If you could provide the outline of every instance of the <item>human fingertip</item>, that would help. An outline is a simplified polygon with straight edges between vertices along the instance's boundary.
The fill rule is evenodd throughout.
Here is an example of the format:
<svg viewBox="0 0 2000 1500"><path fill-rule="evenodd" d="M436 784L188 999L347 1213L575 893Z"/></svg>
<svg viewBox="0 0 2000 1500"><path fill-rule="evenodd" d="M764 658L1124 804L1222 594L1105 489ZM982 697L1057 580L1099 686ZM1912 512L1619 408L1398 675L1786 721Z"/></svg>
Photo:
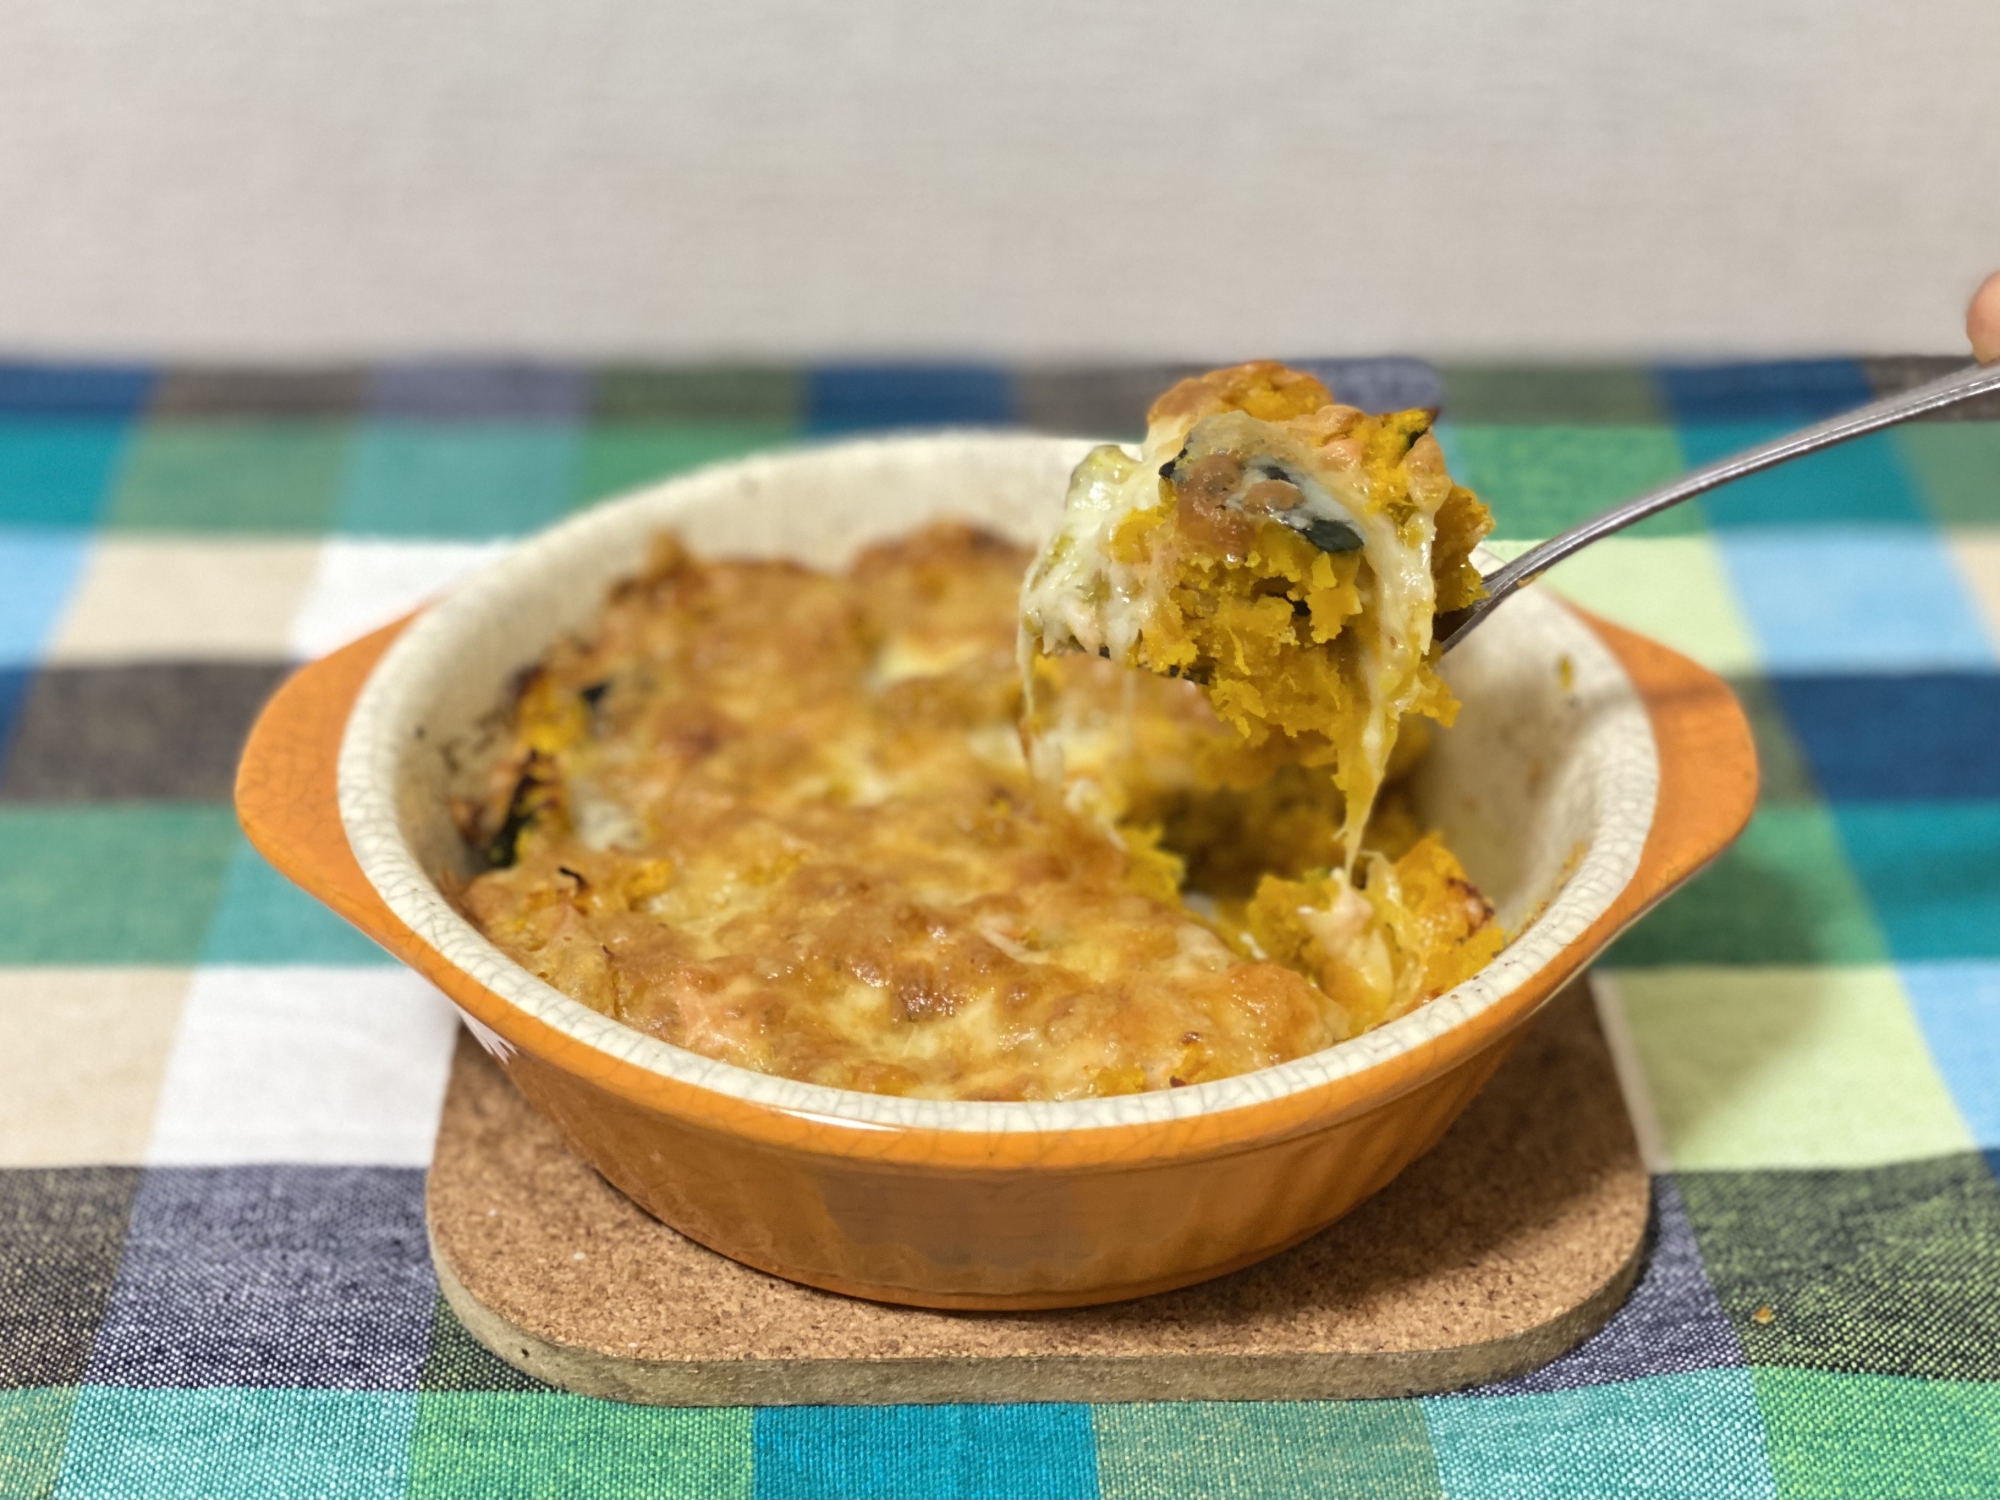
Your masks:
<svg viewBox="0 0 2000 1500"><path fill-rule="evenodd" d="M1967 313L1966 328L1975 359L1983 364L2000 362L2000 270L1987 277L1973 296Z"/></svg>

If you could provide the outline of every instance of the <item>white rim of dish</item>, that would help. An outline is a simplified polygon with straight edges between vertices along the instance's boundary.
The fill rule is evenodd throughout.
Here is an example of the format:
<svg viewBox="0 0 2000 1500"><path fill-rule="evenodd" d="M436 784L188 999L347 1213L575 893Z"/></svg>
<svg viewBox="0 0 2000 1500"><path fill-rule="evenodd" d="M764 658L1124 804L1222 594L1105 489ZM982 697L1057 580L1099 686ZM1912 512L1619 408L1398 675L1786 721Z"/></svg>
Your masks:
<svg viewBox="0 0 2000 1500"><path fill-rule="evenodd" d="M977 1133L1080 1130L1172 1123L1262 1104L1355 1075L1436 1041L1518 989L1596 921L1631 880L1650 830L1660 782L1657 750L1643 705L1624 670L1598 637L1561 604L1532 592L1509 603L1515 612L1550 611L1568 625L1561 632L1578 696L1604 695L1595 770L1599 815L1594 838L1554 897L1493 962L1465 982L1395 1021L1319 1052L1277 1066L1177 1089L1065 1102L980 1102L915 1099L839 1089L752 1071L663 1042L611 1019L560 992L503 954L443 897L406 840L396 806L401 758L437 662L555 554L595 534L647 524L661 530L721 472L757 473L781 466L927 449L950 443L1053 443L1024 435L942 433L872 439L760 456L697 472L592 508L522 543L460 584L421 614L386 651L363 685L347 721L338 759L338 801L345 832L365 877L396 916L455 967L521 1011L603 1055L690 1085L783 1112L860 1130L938 1130ZM482 1044L504 1051L510 1044L467 1015Z"/></svg>

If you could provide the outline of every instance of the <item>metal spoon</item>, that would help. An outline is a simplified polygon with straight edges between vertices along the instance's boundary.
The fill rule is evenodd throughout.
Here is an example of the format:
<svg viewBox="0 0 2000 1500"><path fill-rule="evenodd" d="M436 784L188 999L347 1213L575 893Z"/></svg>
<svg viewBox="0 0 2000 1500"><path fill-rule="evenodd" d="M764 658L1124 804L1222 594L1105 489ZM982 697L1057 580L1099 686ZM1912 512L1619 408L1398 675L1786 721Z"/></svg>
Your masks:
<svg viewBox="0 0 2000 1500"><path fill-rule="evenodd" d="M1622 504L1539 545L1484 576L1485 596L1466 608L1437 615L1433 639L1448 652L1518 590L1590 543L1728 482L1863 435L2000 389L2000 363L1974 366L1752 448L1698 470L1662 488Z"/></svg>

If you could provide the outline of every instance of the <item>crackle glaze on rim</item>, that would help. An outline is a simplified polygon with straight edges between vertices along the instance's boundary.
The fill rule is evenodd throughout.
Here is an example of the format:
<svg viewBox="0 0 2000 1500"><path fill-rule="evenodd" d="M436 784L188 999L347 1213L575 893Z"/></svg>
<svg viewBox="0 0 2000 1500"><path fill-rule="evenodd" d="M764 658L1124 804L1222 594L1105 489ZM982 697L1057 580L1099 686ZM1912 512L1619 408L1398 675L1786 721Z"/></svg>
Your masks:
<svg viewBox="0 0 2000 1500"><path fill-rule="evenodd" d="M1624 671L1596 635L1556 601L1534 592L1522 595L1453 655L1525 653L1551 669L1566 657L1571 701L1589 704L1573 791L1593 803L1590 842L1524 931L1481 973L1415 1011L1364 1035L1286 1064L1180 1089L1060 1103L994 1103L911 1099L831 1088L742 1069L649 1037L572 1000L501 953L444 899L409 837L414 757L436 749L427 721L468 676L489 681L488 706L498 701L495 662L469 673L462 666L530 619L536 644L500 665L523 666L563 629L590 618L611 579L635 567L650 534L680 524L705 551L699 520L794 492L790 518L782 499L752 527L751 553L800 553L827 557L902 530L929 514L967 514L1031 542L1060 509L1063 476L1090 444L1025 436L949 433L854 442L766 456L701 471L590 510L528 541L468 580L413 622L375 666L349 715L338 761L339 808L348 840L365 876L393 913L455 966L509 1004L608 1057L741 1100L851 1129L1035 1132L1161 1124L1254 1106L1354 1075L1429 1044L1499 1002L1554 959L1608 909L1636 871L1659 793L1659 761L1646 712ZM801 503L844 488L851 506L889 497L857 522L851 509L821 503L810 517Z"/></svg>

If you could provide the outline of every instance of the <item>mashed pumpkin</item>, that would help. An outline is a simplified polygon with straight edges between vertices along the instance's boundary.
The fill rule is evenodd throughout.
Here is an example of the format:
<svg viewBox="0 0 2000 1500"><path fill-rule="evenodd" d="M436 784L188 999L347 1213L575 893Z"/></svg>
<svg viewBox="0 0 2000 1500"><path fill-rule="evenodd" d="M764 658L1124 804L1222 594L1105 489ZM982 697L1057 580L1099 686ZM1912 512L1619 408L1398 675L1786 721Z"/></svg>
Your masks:
<svg viewBox="0 0 2000 1500"><path fill-rule="evenodd" d="M1194 1084L1296 1059L1398 1016L1477 970L1503 941L1487 907L1443 844L1419 827L1393 781L1409 753L1383 744L1362 773L1346 760L1378 724L1391 742L1401 713L1450 713L1427 656L1376 618L1386 596L1370 539L1393 536L1427 565L1423 605L1445 607L1484 512L1446 480L1419 415L1363 419L1263 366L1172 391L1154 410L1155 434L1190 477L1150 475L1154 505L1128 505L1094 535L1145 588L1144 610L1093 642L1087 614L1067 642L1092 650L1029 656L1039 777L1024 756L1019 641L1028 553L973 527L944 522L871 550L837 575L774 562L704 560L663 538L645 569L614 591L592 631L559 644L521 681L490 768L454 808L479 870L452 894L495 944L566 994L658 1038L740 1066L837 1087L940 1099L1070 1099ZM1210 455L1200 421L1223 411L1330 435L1289 470L1349 506L1363 545L1328 551L1331 532L1259 520L1238 529L1230 496L1191 470ZM1131 459L1098 449L1075 483L1129 485ZM1351 477L1320 449L1350 443Z"/></svg>

